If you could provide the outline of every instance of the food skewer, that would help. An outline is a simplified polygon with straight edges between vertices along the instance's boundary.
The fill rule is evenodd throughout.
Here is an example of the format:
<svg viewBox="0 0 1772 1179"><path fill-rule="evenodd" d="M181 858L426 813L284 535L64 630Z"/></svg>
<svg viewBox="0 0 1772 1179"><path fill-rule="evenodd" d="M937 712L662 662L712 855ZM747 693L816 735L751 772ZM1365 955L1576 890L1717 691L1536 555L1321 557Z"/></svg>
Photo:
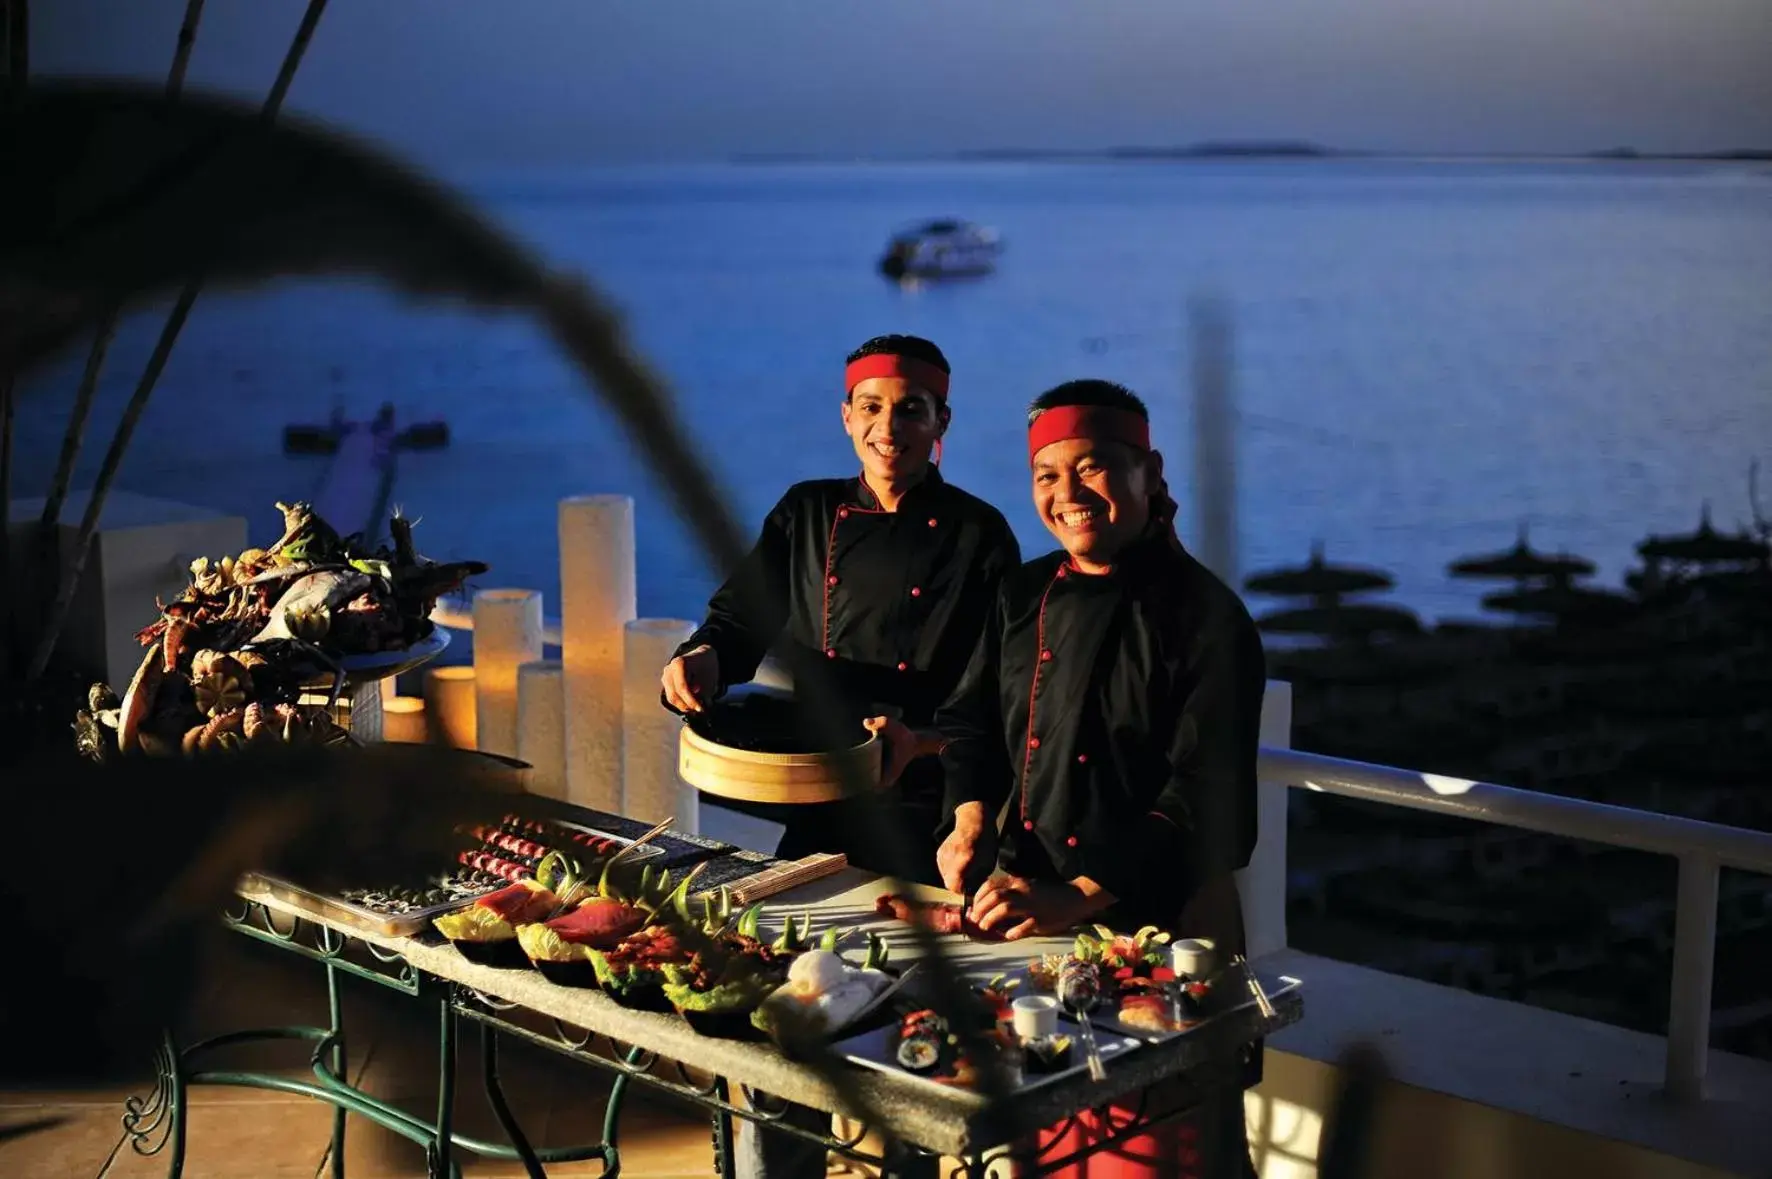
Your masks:
<svg viewBox="0 0 1772 1179"><path fill-rule="evenodd" d="M519 863L482 851L467 850L460 853L457 858L459 863L515 883L531 875L530 870Z"/></svg>

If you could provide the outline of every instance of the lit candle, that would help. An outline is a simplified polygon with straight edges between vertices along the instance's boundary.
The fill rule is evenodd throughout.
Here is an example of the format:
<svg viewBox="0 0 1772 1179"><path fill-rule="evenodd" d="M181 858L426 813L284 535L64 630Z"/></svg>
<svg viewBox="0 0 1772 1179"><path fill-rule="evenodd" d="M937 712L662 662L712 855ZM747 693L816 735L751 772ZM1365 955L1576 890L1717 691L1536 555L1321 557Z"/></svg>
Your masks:
<svg viewBox="0 0 1772 1179"><path fill-rule="evenodd" d="M425 743L427 739L427 716L424 699L420 697L392 696L382 701L382 739L387 742L410 743Z"/></svg>
<svg viewBox="0 0 1772 1179"><path fill-rule="evenodd" d="M543 657L542 596L538 591L518 589L488 589L473 595L473 660L476 702L476 740L479 750L505 756L517 756L518 718L518 666Z"/></svg>
<svg viewBox="0 0 1772 1179"><path fill-rule="evenodd" d="M683 784L678 773L680 718L665 709L660 700L660 673L679 645L694 631L694 623L669 619L641 619L628 623L625 629L623 712L623 758L621 814L653 823L672 816L674 828L692 833L698 830L698 797L696 791Z"/></svg>
<svg viewBox="0 0 1772 1179"><path fill-rule="evenodd" d="M431 742L457 748L476 749L476 711L474 670L471 666L455 665L428 669L425 678L424 701L429 720L428 732Z"/></svg>
<svg viewBox="0 0 1772 1179"><path fill-rule="evenodd" d="M563 666L559 660L537 660L521 664L517 674L518 727L516 757L530 766L527 783L529 792L561 800L566 799L566 737Z"/></svg>
<svg viewBox="0 0 1772 1179"><path fill-rule="evenodd" d="M561 580L567 795L570 802L606 811L619 810L622 751L623 627L636 616L634 501L628 496L598 495L563 499L558 510Z"/></svg>

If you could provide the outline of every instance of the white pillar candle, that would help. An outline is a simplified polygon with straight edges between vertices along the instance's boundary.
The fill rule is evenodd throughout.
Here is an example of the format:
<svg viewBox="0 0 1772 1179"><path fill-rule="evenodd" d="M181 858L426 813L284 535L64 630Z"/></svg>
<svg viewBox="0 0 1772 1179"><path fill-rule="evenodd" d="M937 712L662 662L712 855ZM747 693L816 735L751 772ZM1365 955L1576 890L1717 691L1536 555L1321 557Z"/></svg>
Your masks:
<svg viewBox="0 0 1772 1179"><path fill-rule="evenodd" d="M427 731L432 742L456 748L476 749L476 711L474 669L470 666L455 665L428 669L426 673L424 691L425 711L429 720Z"/></svg>
<svg viewBox="0 0 1772 1179"><path fill-rule="evenodd" d="M485 752L506 756L517 756L518 715L517 684L519 665L543 658L542 597L539 591L519 589L490 589L477 592L473 599L473 663L475 679L477 748Z"/></svg>
<svg viewBox="0 0 1772 1179"><path fill-rule="evenodd" d="M564 499L559 503L558 524L561 572L562 656L565 688L567 797L572 803L607 811L619 810L622 734L623 627L636 616L634 502L629 496L599 495Z"/></svg>
<svg viewBox="0 0 1772 1179"><path fill-rule="evenodd" d="M529 765L528 792L562 800L567 798L566 775L566 737L563 664L558 660L537 660L523 663L517 671L517 707L518 711L517 758Z"/></svg>
<svg viewBox="0 0 1772 1179"><path fill-rule="evenodd" d="M652 823L672 816L674 828L695 834L698 829L698 794L682 783L678 773L679 718L660 703L660 673L678 646L695 630L692 622L668 619L640 619L626 624L623 711L623 762L621 814Z"/></svg>
<svg viewBox="0 0 1772 1179"><path fill-rule="evenodd" d="M404 743L425 743L427 739L427 716L424 699L420 697L393 696L383 700L382 739L387 742Z"/></svg>

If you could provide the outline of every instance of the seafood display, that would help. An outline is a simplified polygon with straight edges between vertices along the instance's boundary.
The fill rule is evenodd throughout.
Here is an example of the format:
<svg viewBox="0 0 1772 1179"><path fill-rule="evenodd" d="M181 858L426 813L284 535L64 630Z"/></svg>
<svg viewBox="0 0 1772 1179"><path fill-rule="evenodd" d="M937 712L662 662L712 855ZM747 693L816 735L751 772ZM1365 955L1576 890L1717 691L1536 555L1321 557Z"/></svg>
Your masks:
<svg viewBox="0 0 1772 1179"><path fill-rule="evenodd" d="M1070 954L1048 955L1028 963L1028 977L1034 989L1057 994L1071 979L1088 978L1097 991L1092 1003L1103 1012L1102 1019L1135 1034L1167 1036L1187 1029L1204 1017L1211 992L1208 980L1178 978L1166 959L1171 935L1149 925L1128 936L1099 925L1077 936Z"/></svg>
<svg viewBox="0 0 1772 1179"><path fill-rule="evenodd" d="M190 583L172 603L156 602L160 617L136 635L147 653L121 697L108 685L96 684L73 724L81 754L102 762L117 754L191 755L240 748L259 742L339 744L350 741L325 706L299 704L305 690L330 683L330 701L336 701L345 684L344 658L405 649L430 635L435 600L488 568L482 562L435 563L419 557L412 545L411 522L396 513L389 525L394 547L365 550L354 538L342 538L306 504L279 505L286 530L268 549L253 548L213 563L206 557L192 562Z"/></svg>
<svg viewBox="0 0 1772 1179"><path fill-rule="evenodd" d="M1023 1088L1089 1069L1098 1075L1102 1061L1198 1022L1207 990L1199 980L1179 979L1166 963L1171 937L1151 926L1126 936L1100 925L1078 935L1069 952L1028 962L1026 970L975 978L961 1009L931 1015L918 968L897 969L881 931L867 931L865 949L847 957L841 948L853 931L835 926L817 930L808 912L786 913L779 927L765 933L761 902L738 908L731 885L706 886L722 856L671 869L671 857L715 848L663 850L670 836L663 822L630 839L585 824L591 822L641 831L637 822L585 813L540 818L513 811L496 820L458 826L463 842L451 870L413 884L354 888L319 899L333 916L344 906L407 919L398 936L441 937L466 959L488 967L535 971L556 985L597 990L625 1009L675 1013L702 1035L737 1040L771 1040L790 1057L821 1042L857 1063L912 1075L943 1086L973 1086L993 1059ZM938 932L975 933L958 905L884 893L874 900L873 915L926 924ZM1020 990L1061 991L1061 1025L1018 1035L1015 1003ZM960 1047L963 1040L982 1045L989 1058L969 1059ZM364 923L360 913L349 922L385 931L389 922ZM1073 993L1081 979L1089 982L1086 1002Z"/></svg>

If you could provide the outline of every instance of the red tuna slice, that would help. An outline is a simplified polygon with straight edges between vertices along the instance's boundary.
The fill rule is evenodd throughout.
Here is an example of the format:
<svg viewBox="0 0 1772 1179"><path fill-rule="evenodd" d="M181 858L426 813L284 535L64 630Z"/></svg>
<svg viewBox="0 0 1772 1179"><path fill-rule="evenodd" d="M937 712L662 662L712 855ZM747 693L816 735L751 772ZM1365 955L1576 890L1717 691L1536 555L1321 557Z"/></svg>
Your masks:
<svg viewBox="0 0 1772 1179"><path fill-rule="evenodd" d="M518 884L497 891L481 898L476 902L479 906L489 909L511 924L521 924L541 918L557 903L557 899L547 891L534 889L526 885Z"/></svg>
<svg viewBox="0 0 1772 1179"><path fill-rule="evenodd" d="M566 942L603 950L613 949L625 938L641 929L647 921L645 913L625 903L609 898L593 898L567 914L545 922L546 926Z"/></svg>

